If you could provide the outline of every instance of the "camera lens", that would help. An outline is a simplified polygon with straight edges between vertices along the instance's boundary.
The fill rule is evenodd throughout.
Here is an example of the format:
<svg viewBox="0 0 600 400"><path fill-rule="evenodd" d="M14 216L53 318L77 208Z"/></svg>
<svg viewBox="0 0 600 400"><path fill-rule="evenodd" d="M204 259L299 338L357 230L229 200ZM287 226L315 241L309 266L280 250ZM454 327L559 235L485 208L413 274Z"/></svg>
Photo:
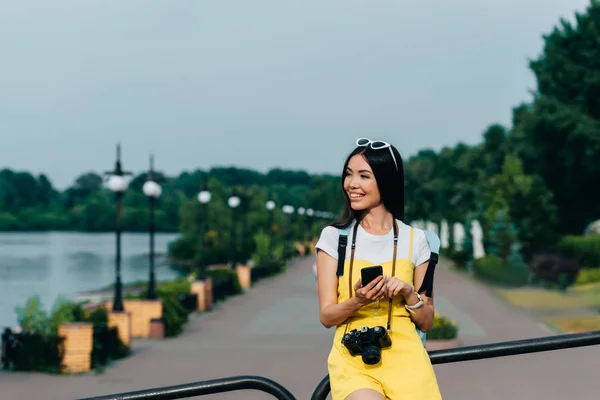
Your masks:
<svg viewBox="0 0 600 400"><path fill-rule="evenodd" d="M365 348L364 347L362 354L362 359L365 364L372 365L379 363L379 362L381 358L381 349L375 346L369 346Z"/></svg>

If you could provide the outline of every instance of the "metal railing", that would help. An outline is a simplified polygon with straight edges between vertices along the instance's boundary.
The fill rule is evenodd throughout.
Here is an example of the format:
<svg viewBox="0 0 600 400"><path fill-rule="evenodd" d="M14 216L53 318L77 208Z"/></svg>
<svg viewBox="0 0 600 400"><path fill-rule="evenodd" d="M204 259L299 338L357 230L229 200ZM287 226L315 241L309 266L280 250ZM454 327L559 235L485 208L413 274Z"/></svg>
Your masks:
<svg viewBox="0 0 600 400"><path fill-rule="evenodd" d="M524 354L541 352L596 345L600 345L600 330L581 333L560 335L522 340L501 342L483 345L469 346L455 348L451 349L439 350L429 352L431 362L435 365L449 363L477 360ZM330 391L330 385L329 378L327 375L319 384L311 396L311 400L325 400Z"/></svg>
<svg viewBox="0 0 600 400"><path fill-rule="evenodd" d="M569 334L488 344L484 345L468 346L429 352L432 364L442 364L541 352L596 345L600 345L600 330L581 333ZM181 399L196 396L249 389L258 390L268 393L281 400L297 400L294 396L283 386L267 378L254 376L241 376L152 389L83 399L79 400L154 400ZM319 384L311 396L311 400L325 400L330 391L329 377L327 375Z"/></svg>
<svg viewBox="0 0 600 400"><path fill-rule="evenodd" d="M160 388L143 390L103 396L81 399L82 400L163 400L182 399L197 396L241 390L256 390L271 394L279 400L296 400L296 398L284 387L278 383L267 378L256 376L239 376L237 377L225 378L180 385L170 386Z"/></svg>

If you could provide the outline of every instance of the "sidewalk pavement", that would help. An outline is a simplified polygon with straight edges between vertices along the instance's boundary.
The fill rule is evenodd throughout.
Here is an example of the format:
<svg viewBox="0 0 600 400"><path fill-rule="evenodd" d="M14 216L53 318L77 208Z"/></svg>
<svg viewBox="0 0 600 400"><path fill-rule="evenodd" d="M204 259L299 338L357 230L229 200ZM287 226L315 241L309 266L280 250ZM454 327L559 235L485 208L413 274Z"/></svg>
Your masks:
<svg viewBox="0 0 600 400"><path fill-rule="evenodd" d="M309 398L317 384L327 373L326 362L334 330L327 330L319 324L318 303L312 267L314 256L293 262L284 274L258 283L245 294L232 298L217 306L214 311L194 316L179 337L159 341L137 340L133 343L135 354L110 366L101 375L63 376L23 373L0 373L1 399L70 399L166 386L240 375L259 375L275 380L287 388L300 400ZM435 366L444 400L533 399L595 398L600 387L595 377L600 355L600 346ZM459 322L460 336L466 345L552 335L547 329L532 317L503 301L483 286L447 269L441 262L436 272L435 285L436 309ZM253 391L209 395L207 399L271 399L270 395Z"/></svg>

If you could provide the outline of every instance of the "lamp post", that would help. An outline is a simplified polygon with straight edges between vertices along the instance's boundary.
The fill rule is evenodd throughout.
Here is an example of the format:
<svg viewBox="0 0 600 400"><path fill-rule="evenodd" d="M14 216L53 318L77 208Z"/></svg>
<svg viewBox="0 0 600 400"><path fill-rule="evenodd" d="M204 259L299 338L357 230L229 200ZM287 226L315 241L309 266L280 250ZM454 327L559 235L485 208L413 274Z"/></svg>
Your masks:
<svg viewBox="0 0 600 400"><path fill-rule="evenodd" d="M289 243L291 240L292 233L291 218L291 214L293 214L295 210L293 206L289 205L285 205L282 207L282 211L287 215L287 234L284 236L288 236L287 237L285 241L286 255L290 254L291 243Z"/></svg>
<svg viewBox="0 0 600 400"><path fill-rule="evenodd" d="M268 223L269 227L269 231L272 235L273 232L274 214L274 210L276 206L275 202L272 200L270 200L266 202L266 207L269 213L269 218Z"/></svg>
<svg viewBox="0 0 600 400"><path fill-rule="evenodd" d="M150 157L150 167L147 179L143 186L143 192L149 199L149 232L150 240L149 269L149 277L147 298L153 300L157 298L156 290L154 256L154 251L155 221L154 217L156 200L162 195L162 187L155 181L154 172L154 159L152 155Z"/></svg>
<svg viewBox="0 0 600 400"><path fill-rule="evenodd" d="M236 209L240 204L241 200L234 192L230 198L229 196L228 203L229 206L232 210L231 233L231 260L232 264L230 268L235 269L237 260L236 243L235 236L236 214Z"/></svg>
<svg viewBox="0 0 600 400"><path fill-rule="evenodd" d="M307 228L309 240L313 240L313 232L314 220L313 222L314 211L312 208L308 208L306 211L308 228L307 226Z"/></svg>
<svg viewBox="0 0 600 400"><path fill-rule="evenodd" d="M207 189L206 183L204 183L201 190L198 195L198 200L201 204L200 219L200 234L199 253L200 251L199 260L199 273L198 280L206 280L206 258L204 258L206 229L208 217L208 210L206 206L211 199L211 193ZM202 211L206 211L203 213Z"/></svg>
<svg viewBox="0 0 600 400"><path fill-rule="evenodd" d="M131 175L131 173L123 171L121 165L121 148L119 143L117 146L117 155L114 171L105 172L105 175L109 176L107 184L110 190L115 193L116 211L116 223L115 227L116 241L116 252L115 263L116 275L115 290L113 302L113 311L124 311L122 296L121 267L121 217L122 199L124 191L127 189L128 184L124 177L126 175Z"/></svg>
<svg viewBox="0 0 600 400"><path fill-rule="evenodd" d="M306 237L306 220L305 216L306 210L304 207L300 207L297 211L298 215L300 215L300 221L299 225L300 225L302 230L301 237L302 241L304 241Z"/></svg>

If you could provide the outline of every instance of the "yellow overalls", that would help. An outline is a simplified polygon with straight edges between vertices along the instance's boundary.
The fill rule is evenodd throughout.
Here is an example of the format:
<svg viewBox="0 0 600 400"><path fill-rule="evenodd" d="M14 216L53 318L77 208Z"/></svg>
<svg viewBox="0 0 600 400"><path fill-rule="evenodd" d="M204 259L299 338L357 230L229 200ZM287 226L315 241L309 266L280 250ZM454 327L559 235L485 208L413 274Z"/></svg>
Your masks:
<svg viewBox="0 0 600 400"><path fill-rule="evenodd" d="M347 320L336 328L333 345L328 358L328 366L333 400L342 400L358 389L369 388L381 393L389 400L440 400L441 396L433 369L427 352L424 347L408 312L405 308L403 296L397 296L393 299L390 337L391 335L392 346L381 350L381 362L375 365L364 364L360 355L352 356L341 342L344 333L353 329L360 329L364 326L372 327L379 326L386 327L388 315L388 300L384 299L363 307L350 318L347 328ZM349 260L345 260L344 269L345 273L338 277L338 304L350 298L348 279L353 285L360 277L361 268L374 265L371 261L354 259L351 277L349 274ZM413 286L414 267L412 261L413 228L410 228L409 259L397 259L395 275L399 279ZM392 260L380 264L383 268L383 275L392 276ZM361 246L359 241L356 246Z"/></svg>

